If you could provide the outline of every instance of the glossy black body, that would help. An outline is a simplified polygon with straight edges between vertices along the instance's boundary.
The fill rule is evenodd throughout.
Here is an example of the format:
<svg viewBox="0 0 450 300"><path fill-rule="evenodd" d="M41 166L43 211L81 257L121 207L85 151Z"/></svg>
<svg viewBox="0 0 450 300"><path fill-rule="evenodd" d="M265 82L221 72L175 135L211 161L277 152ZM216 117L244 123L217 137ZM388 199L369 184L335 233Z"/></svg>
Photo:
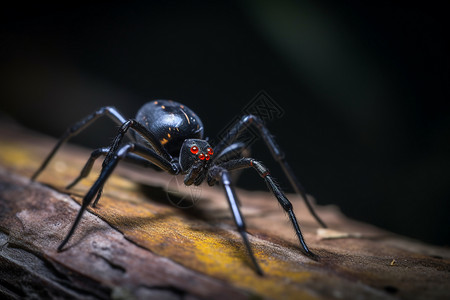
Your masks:
<svg viewBox="0 0 450 300"><path fill-rule="evenodd" d="M203 139L204 129L203 124L199 117L190 109L186 106L177 102L170 100L156 100L147 103L139 110L136 116L136 120L155 136L171 156L175 157L179 157L180 152L183 142L187 139ZM133 132L136 141L145 145L149 143L140 135Z"/></svg>

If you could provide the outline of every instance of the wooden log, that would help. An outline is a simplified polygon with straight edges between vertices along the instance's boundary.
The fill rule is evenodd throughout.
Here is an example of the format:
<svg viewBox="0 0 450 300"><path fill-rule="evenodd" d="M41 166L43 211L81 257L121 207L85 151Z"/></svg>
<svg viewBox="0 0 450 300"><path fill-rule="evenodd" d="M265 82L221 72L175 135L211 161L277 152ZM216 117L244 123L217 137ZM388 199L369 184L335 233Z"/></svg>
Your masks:
<svg viewBox="0 0 450 300"><path fill-rule="evenodd" d="M90 152L70 145L64 147L35 183L29 179L54 144L54 140L8 123L0 126L0 295L11 299L32 298L93 299L241 299L253 298L276 299L447 299L450 295L450 253L448 249L424 244L347 218L341 214L336 206L318 207L318 212L332 230L320 230L297 195L289 195L309 246L320 257L319 261L313 261L302 254L288 219L271 194L264 192L250 192L238 189L247 223L251 244L264 273L262 277L255 273L234 224L221 188L203 185L195 190L177 185L182 179L148 169L121 165L107 183L98 207L89 209L64 251L60 252L56 250L72 223L84 194L96 178L100 167L98 162L92 175L70 190L64 189L79 173Z"/></svg>

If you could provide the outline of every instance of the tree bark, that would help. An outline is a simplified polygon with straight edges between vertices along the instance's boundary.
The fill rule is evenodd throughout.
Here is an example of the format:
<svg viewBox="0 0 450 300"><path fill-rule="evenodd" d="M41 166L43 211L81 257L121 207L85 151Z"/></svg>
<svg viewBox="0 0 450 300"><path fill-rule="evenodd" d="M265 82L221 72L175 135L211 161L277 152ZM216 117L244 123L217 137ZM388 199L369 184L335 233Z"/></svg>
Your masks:
<svg viewBox="0 0 450 300"><path fill-rule="evenodd" d="M267 192L253 192L237 189L242 211L246 218L250 242L264 273L262 277L256 274L239 235L236 230L222 188L203 185L196 189L181 187L182 179L148 169L131 166L122 163L107 183L99 205L85 213L79 226L63 251L55 251L70 227L80 206L80 201L98 174L101 158L95 166L92 175L70 190L63 188L76 177L90 154L88 150L68 145L63 148L35 182L29 179L51 149L56 141L6 122L0 129L0 296L13 299L33 298L92 299L243 299L251 298L292 299L447 299L450 295L450 253L448 249L428 245L346 218L335 206L317 207L318 213L332 229L320 231L299 196L288 194L309 247L320 257L317 262L303 255L287 217L273 196ZM250 169L248 175L260 180Z"/></svg>

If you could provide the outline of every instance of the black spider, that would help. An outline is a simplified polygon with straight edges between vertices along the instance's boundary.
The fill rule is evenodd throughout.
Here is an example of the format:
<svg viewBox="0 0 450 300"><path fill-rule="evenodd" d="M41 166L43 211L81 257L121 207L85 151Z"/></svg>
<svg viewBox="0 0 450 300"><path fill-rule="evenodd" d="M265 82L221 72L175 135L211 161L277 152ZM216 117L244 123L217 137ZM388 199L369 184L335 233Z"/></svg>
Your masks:
<svg viewBox="0 0 450 300"><path fill-rule="evenodd" d="M247 115L241 118L239 122L231 128L225 136L213 149L203 137L203 125L200 119L191 109L174 101L158 100L147 103L139 110L135 119L127 120L114 107L103 107L75 124L66 131L42 164L32 177L33 181L41 173L63 143L79 133L101 116L107 116L120 125L119 132L109 148L99 148L93 152L79 175L67 188L71 188L80 180L89 174L96 159L101 155L106 156L103 162L100 175L83 199L79 212L69 232L58 248L60 252L74 232L85 210L95 197L92 207L96 205L101 195L104 184L116 166L119 160L124 159L148 167L155 167L174 175L181 174L185 175L184 184L189 185L200 185L205 179L211 187L218 181L222 182L235 222L254 266L258 274L262 275L262 271L257 262L251 249L246 233L245 223L239 208L239 202L230 181L229 171L246 168L254 168L265 181L269 189L275 196L288 215L300 242L302 251L311 258L316 259L316 255L311 252L305 242L291 204L274 180L265 166L260 162L252 158L242 157L242 153L245 149L245 145L237 141L238 137L251 125L256 127L276 161L278 161L296 192L301 195L311 213L321 226L327 227L316 214L307 198L303 188L297 179L286 161L283 153L260 118L253 115ZM123 146L119 146L126 134L131 141Z"/></svg>

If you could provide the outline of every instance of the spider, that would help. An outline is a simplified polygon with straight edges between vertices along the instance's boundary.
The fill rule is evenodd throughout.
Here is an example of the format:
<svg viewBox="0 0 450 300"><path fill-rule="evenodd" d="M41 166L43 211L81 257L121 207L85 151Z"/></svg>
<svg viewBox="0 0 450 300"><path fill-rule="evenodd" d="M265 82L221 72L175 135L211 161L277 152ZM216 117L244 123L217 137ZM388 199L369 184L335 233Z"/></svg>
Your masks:
<svg viewBox="0 0 450 300"><path fill-rule="evenodd" d="M156 100L147 103L140 108L135 119L127 119L112 106L102 107L67 129L32 177L33 181L43 171L61 146L71 138L78 134L102 116L107 116L120 126L118 133L110 146L94 150L78 176L66 189L70 189L82 179L88 176L96 159L105 155L100 174L98 178L83 198L81 206L72 226L64 239L58 247L58 251L62 250L73 234L87 207L91 204L95 207L101 196L104 185L120 160L124 159L146 167L152 167L175 175L184 174L184 184L188 186L193 184L197 186L206 181L211 186L221 181L236 225L255 270L259 275L263 273L254 255L247 236L245 222L240 210L240 204L231 182L229 172L237 169L252 168L260 175L288 215L299 240L302 252L314 260L318 258L307 246L295 216L292 205L264 165L255 159L242 156L247 145L237 141L240 135L251 126L256 127L275 160L279 162L285 174L296 192L301 195L312 215L322 227L326 227L325 223L318 217L307 197L304 189L288 164L283 153L261 119L254 115L244 115L213 148L204 137L204 128L202 122L196 113L183 104L170 100ZM121 146L125 135L131 141Z"/></svg>

